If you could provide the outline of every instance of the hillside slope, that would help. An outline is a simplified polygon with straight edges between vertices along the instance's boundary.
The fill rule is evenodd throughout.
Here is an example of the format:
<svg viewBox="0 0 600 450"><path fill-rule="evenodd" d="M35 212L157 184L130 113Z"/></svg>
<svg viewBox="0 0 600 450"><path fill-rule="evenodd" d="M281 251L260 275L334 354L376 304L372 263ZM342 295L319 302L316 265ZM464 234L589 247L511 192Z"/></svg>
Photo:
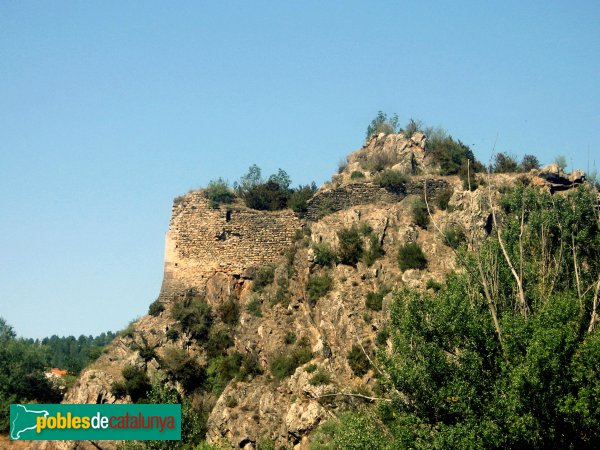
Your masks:
<svg viewBox="0 0 600 450"><path fill-rule="evenodd" d="M525 174L468 174L466 181L457 175L439 175L440 165L426 150L426 137L418 132L409 139L402 134L378 135L348 157L348 165L317 191L301 218L290 210L258 211L246 207L240 199L231 204L213 206L200 190L184 195L176 200L166 240L164 281L152 315L144 316L122 333L96 362L82 372L81 377L65 398L66 403L115 403L132 401L132 397L113 388L123 379L123 369L130 365L146 373L150 380L162 380L175 387L206 413L206 440L234 448L251 448L265 440L280 445L306 444L313 429L339 411L378 396L377 368L364 359L378 345L386 345L386 329L392 292L407 287L430 291L457 267L455 248L461 242L471 244L485 239L491 230L490 207L496 204L500 192L519 183L538 185L540 189L568 189L583 182L582 173L562 174L557 167ZM425 255L426 263L401 268L398 249L408 243L417 244ZM209 306L212 320L203 331L190 322L191 310L201 303ZM39 448L116 448L116 442L89 443L44 443ZM196 377L181 373L186 363L195 370ZM385 181L386 170L405 176Z"/></svg>

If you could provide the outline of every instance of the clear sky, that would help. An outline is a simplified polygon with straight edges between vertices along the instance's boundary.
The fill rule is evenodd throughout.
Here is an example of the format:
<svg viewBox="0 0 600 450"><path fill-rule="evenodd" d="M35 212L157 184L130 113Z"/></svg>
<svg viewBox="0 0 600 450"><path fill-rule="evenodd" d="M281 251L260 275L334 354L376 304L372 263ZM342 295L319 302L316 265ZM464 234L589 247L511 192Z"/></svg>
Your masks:
<svg viewBox="0 0 600 450"><path fill-rule="evenodd" d="M160 291L164 244L173 198L222 175L234 182L254 162L268 174L280 167L288 171L295 184L327 180L343 156L362 145L366 127L378 110L399 114L402 123L412 117L443 127L472 147L479 158L487 162L496 139L498 151L536 154L544 164L563 153L574 166L600 165L600 1L371 1L201 2L139 1L63 2L3 0L0 6L0 313L22 337L41 337L53 334L92 334L121 328L144 312Z"/></svg>

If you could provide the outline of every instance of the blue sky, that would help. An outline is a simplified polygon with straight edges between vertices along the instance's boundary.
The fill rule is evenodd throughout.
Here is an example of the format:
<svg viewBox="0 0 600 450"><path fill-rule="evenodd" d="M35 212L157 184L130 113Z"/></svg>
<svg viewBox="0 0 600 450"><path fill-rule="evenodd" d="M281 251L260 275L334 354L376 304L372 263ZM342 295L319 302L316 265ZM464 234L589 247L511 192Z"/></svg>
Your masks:
<svg viewBox="0 0 600 450"><path fill-rule="evenodd" d="M600 3L596 1L545 1L279 2L166 2L140 1L64 2L2 1L0 5L0 312L22 337L41 337L53 334L90 334L119 329L144 312L159 292L162 274L164 235L168 228L172 198L221 175L233 182L255 162L268 174L280 167L288 171L295 184L327 180L343 156L361 146L367 124L379 109L399 115L403 123L412 117L443 127L472 147L479 158L487 162L496 139L498 151L536 154L544 163L563 153L574 166L600 165L600 87Z"/></svg>

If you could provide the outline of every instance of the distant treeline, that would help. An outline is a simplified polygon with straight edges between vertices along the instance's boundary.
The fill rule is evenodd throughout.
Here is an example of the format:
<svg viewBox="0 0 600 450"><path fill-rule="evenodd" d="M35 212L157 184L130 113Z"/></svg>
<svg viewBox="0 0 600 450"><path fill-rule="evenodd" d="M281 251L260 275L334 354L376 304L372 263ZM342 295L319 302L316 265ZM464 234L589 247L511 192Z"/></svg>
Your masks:
<svg viewBox="0 0 600 450"><path fill-rule="evenodd" d="M12 327L5 320L0 317L0 432L5 432L8 428L9 411L7 406L11 403L35 402L44 403L52 403L59 402L62 398L62 394L59 388L48 380L44 374L50 367L56 367L76 373L99 356L104 346L110 342L115 336L113 332L103 333L96 337L82 335L77 340L74 336L64 337L54 336L40 340L18 338Z"/></svg>
<svg viewBox="0 0 600 450"><path fill-rule="evenodd" d="M25 339L24 341L31 345L40 345L47 348L48 362L49 366L67 370L70 372L78 373L87 365L99 357L103 348L115 338L116 334L110 331L106 333L104 332L95 337L91 335L87 336L81 334L77 339L74 336L60 337L56 335L41 340Z"/></svg>

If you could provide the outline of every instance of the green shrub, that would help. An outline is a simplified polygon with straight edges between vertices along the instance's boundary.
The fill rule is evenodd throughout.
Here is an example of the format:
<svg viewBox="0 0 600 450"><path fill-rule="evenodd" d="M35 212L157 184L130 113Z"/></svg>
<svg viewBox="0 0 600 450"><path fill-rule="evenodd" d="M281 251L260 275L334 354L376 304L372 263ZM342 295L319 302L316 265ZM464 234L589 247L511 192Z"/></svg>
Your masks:
<svg viewBox="0 0 600 450"><path fill-rule="evenodd" d="M359 377L361 377L367 373L370 367L370 363L369 360L359 345L355 344L347 355L347 361L354 374Z"/></svg>
<svg viewBox="0 0 600 450"><path fill-rule="evenodd" d="M336 264L337 258L335 252L331 246L327 243L315 243L312 247L314 255L314 262L322 267L326 267L331 266Z"/></svg>
<svg viewBox="0 0 600 450"><path fill-rule="evenodd" d="M363 262L368 266L366 267L371 267L377 259L384 255L383 248L377 236L372 233L369 237L369 246L367 250L363 254Z"/></svg>
<svg viewBox="0 0 600 450"><path fill-rule="evenodd" d="M280 380L294 373L295 369L301 365L307 363L313 357L310 348L310 343L306 338L302 338L297 343L293 351L286 350L275 355L272 359L270 365L271 373L274 375L276 379Z"/></svg>
<svg viewBox="0 0 600 450"><path fill-rule="evenodd" d="M248 313L255 317L262 317L262 304L258 296L256 295L252 295L246 307Z"/></svg>
<svg viewBox="0 0 600 450"><path fill-rule="evenodd" d="M427 289L431 289L437 292L438 291L442 288L442 284L438 282L432 278L429 278L426 283L426 287Z"/></svg>
<svg viewBox="0 0 600 450"><path fill-rule="evenodd" d="M235 202L235 195L229 186L228 182L220 178L216 180L210 181L207 187L204 192L204 196L209 200L211 207L216 208L221 204L227 204Z"/></svg>
<svg viewBox="0 0 600 450"><path fill-rule="evenodd" d="M127 445L121 446L117 446L117 450L140 450L144 449L151 450L193 450L219 450L219 447L208 444L204 441L207 430L207 423L209 412L205 406L201 404L196 407L192 405L192 401L188 396L180 394L176 388L165 382L161 379L155 379L152 384L151 389L148 394L148 403L153 404L177 404L181 405L181 441L127 441Z"/></svg>
<svg viewBox="0 0 600 450"><path fill-rule="evenodd" d="M305 225L301 228L296 230L293 237L293 242L295 243L299 243L305 241L306 241L310 238L311 234L311 230L309 226Z"/></svg>
<svg viewBox="0 0 600 450"><path fill-rule="evenodd" d="M137 402L147 396L147 392L151 389L150 381L144 369L130 365L123 367L122 374L125 381L123 383L125 390L134 402Z"/></svg>
<svg viewBox="0 0 600 450"><path fill-rule="evenodd" d="M326 273L319 275L317 274L309 276L307 284L308 299L311 305L316 304L317 300L327 294L331 289L333 285L333 281L331 277L328 273Z"/></svg>
<svg viewBox="0 0 600 450"><path fill-rule="evenodd" d="M336 233L339 241L337 254L339 260L342 264L355 266L361 258L363 254L363 243L361 237L357 228L354 225L353 227L340 230Z"/></svg>
<svg viewBox="0 0 600 450"><path fill-rule="evenodd" d="M122 330L117 334L121 337L126 338L133 338L135 335L135 320L132 320L125 329Z"/></svg>
<svg viewBox="0 0 600 450"><path fill-rule="evenodd" d="M307 366L306 365L305 371L308 373L312 373L319 367L315 364L311 364Z"/></svg>
<svg viewBox="0 0 600 450"><path fill-rule="evenodd" d="M388 345L387 344L387 339L388 341L390 335L389 331L387 327L383 327L376 335L376 341L377 345L382 346Z"/></svg>
<svg viewBox="0 0 600 450"><path fill-rule="evenodd" d="M243 356L238 377L241 380L247 380L253 378L254 376L262 374L262 370L259 363L258 357L256 353L250 353Z"/></svg>
<svg viewBox="0 0 600 450"><path fill-rule="evenodd" d="M209 357L214 357L225 353L227 349L233 345L233 339L231 335L231 331L226 325L220 324L220 325L212 327L209 333L208 340L206 344L206 349Z"/></svg>
<svg viewBox="0 0 600 450"><path fill-rule="evenodd" d="M221 320L225 323L229 325L234 326L238 324L239 320L239 307L237 301L233 298L229 299L218 306L217 312Z"/></svg>
<svg viewBox="0 0 600 450"><path fill-rule="evenodd" d="M178 331L175 327L171 327L166 333L166 335L167 339L171 341L175 341L179 338L180 334L179 329Z"/></svg>
<svg viewBox="0 0 600 450"><path fill-rule="evenodd" d="M157 299L157 300L150 304L148 314L155 317L159 316L161 312L163 312L165 308L163 303L161 302Z"/></svg>
<svg viewBox="0 0 600 450"><path fill-rule="evenodd" d="M421 270L427 268L427 259L418 243L407 243L400 246L398 253L398 261L399 267L402 271L410 269L417 269Z"/></svg>
<svg viewBox="0 0 600 450"><path fill-rule="evenodd" d="M366 307L374 311L382 311L382 304L384 295L380 292L368 292L365 302Z"/></svg>
<svg viewBox="0 0 600 450"><path fill-rule="evenodd" d="M288 354L283 353L275 356L272 360L270 364L271 373L275 376L276 379L280 380L294 373L295 370L298 366L297 361L293 356Z"/></svg>
<svg viewBox="0 0 600 450"><path fill-rule="evenodd" d="M316 193L317 187L314 181L311 185L301 186L295 189L293 189L288 199L287 204L293 211L299 214L303 214L307 212L308 208L308 200Z"/></svg>
<svg viewBox="0 0 600 450"><path fill-rule="evenodd" d="M350 177L352 180L363 179L365 178L364 172L356 170L352 172Z"/></svg>
<svg viewBox="0 0 600 450"><path fill-rule="evenodd" d="M258 450L275 450L278 448L272 440L267 437L262 437L257 441L255 449Z"/></svg>
<svg viewBox="0 0 600 450"><path fill-rule="evenodd" d="M495 173L513 173L519 171L519 165L516 160L514 156L509 154L500 152L495 155L494 162L492 165L492 171Z"/></svg>
<svg viewBox="0 0 600 450"><path fill-rule="evenodd" d="M440 175L454 175L459 173L462 168L467 166L467 161L470 161L470 167L471 173L480 172L485 170L484 166L476 160L471 149L460 141L456 141L443 130L431 128L425 131L428 137L426 144L426 150L440 166Z"/></svg>
<svg viewBox="0 0 600 450"><path fill-rule="evenodd" d="M290 192L288 189L283 187L275 181L271 180L251 187L248 190L243 196L244 201L247 207L258 210L266 210L271 211L280 210L286 208Z"/></svg>
<svg viewBox="0 0 600 450"><path fill-rule="evenodd" d="M208 366L207 371L208 383L210 384L212 392L218 395L223 391L229 382L231 380L239 376L241 366L243 362L243 357L239 352L234 352L228 355L223 355L211 360Z"/></svg>
<svg viewBox="0 0 600 450"><path fill-rule="evenodd" d="M371 225L366 221L362 221L364 222L360 222L357 229L359 233L360 234L365 237L369 236L373 233L373 229Z"/></svg>
<svg viewBox="0 0 600 450"><path fill-rule="evenodd" d="M155 349L158 345L153 346L149 344L146 338L141 334L141 343L134 343L131 348L134 350L137 350L140 358L146 363L157 357Z"/></svg>
<svg viewBox="0 0 600 450"><path fill-rule="evenodd" d="M309 385L314 386L326 385L331 383L331 376L327 371L322 368L319 368L309 380Z"/></svg>
<svg viewBox="0 0 600 450"><path fill-rule="evenodd" d="M439 209L443 211L447 210L448 208L449 202L453 194L453 188L449 188L442 190L438 195L436 199L436 204Z"/></svg>
<svg viewBox="0 0 600 450"><path fill-rule="evenodd" d="M261 266L257 269L256 274L254 278L253 289L256 292L261 292L267 285L271 284L274 280L275 269L275 265L271 264Z"/></svg>
<svg viewBox="0 0 600 450"><path fill-rule="evenodd" d="M189 333L195 339L200 342L204 342L208 337L209 332L213 322L213 318L210 306L201 297L187 296L183 300L175 303L172 310L171 315L173 319L179 322L183 330Z"/></svg>
<svg viewBox="0 0 600 450"><path fill-rule="evenodd" d="M284 343L288 345L295 343L297 338L295 333L293 331L289 331L285 334L284 339Z"/></svg>
<svg viewBox="0 0 600 450"><path fill-rule="evenodd" d="M320 219L336 211L336 208L333 199L328 197L324 198L318 203L316 213L317 219Z"/></svg>
<svg viewBox="0 0 600 450"><path fill-rule="evenodd" d="M121 399L125 397L127 394L127 390L124 382L120 381L113 381L111 385L110 390L111 394L117 398L117 399Z"/></svg>
<svg viewBox="0 0 600 450"><path fill-rule="evenodd" d="M394 165L397 161L394 157L387 153L381 152L373 152L362 156L361 165L362 168L370 172L379 172L383 170L387 167Z"/></svg>
<svg viewBox="0 0 600 450"><path fill-rule="evenodd" d="M198 364L196 360L188 354L186 350L173 347L169 347L165 349L163 358L161 360L161 367L170 378L179 382L187 392L191 392L203 386L206 380L206 372L204 368Z"/></svg>
<svg viewBox="0 0 600 450"><path fill-rule="evenodd" d="M393 191L395 191L405 186L408 181L408 176L398 171L389 169L379 173L373 178L373 182L386 189Z"/></svg>
<svg viewBox="0 0 600 450"><path fill-rule="evenodd" d="M238 402L233 396L229 396L229 395L225 397L225 406L228 408L233 408L237 406L238 406Z"/></svg>
<svg viewBox="0 0 600 450"><path fill-rule="evenodd" d="M455 226L449 226L444 231L446 244L452 248L457 249L462 243L466 242L466 237L465 233L461 227Z"/></svg>
<svg viewBox="0 0 600 450"><path fill-rule="evenodd" d="M271 306L275 306L277 304L281 304L285 307L289 306L290 299L288 290L289 288L289 280L286 276L282 275L277 279L277 288L274 296L270 302Z"/></svg>
<svg viewBox="0 0 600 450"><path fill-rule="evenodd" d="M384 424L371 412L367 410L363 410L359 412L344 412L337 417L322 423L316 431L311 434L311 441L310 450L342 449L355 450L367 449L373 450L416 448L423 448L414 446L410 447L402 445L402 441L390 443L391 433L385 429ZM459 448L449 445L442 448Z"/></svg>
<svg viewBox="0 0 600 450"><path fill-rule="evenodd" d="M411 207L412 217L415 224L424 229L426 229L430 221L430 218L426 203L421 199L417 199L412 203Z"/></svg>

